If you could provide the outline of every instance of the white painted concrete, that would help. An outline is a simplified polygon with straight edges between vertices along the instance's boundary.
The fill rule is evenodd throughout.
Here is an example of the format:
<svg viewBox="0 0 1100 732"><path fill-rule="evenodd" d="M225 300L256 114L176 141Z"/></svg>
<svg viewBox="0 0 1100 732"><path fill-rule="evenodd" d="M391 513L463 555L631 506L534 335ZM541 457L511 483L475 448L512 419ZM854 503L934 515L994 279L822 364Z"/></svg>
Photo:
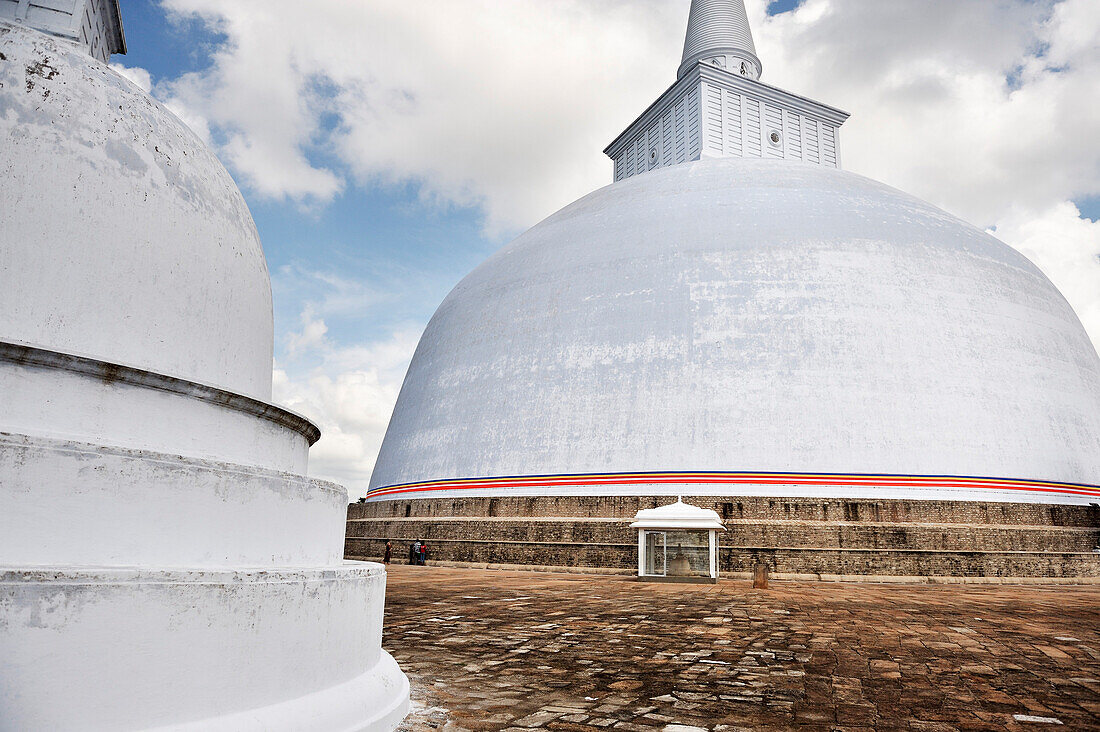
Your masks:
<svg viewBox="0 0 1100 732"><path fill-rule="evenodd" d="M410 709L408 680L390 654L383 650L378 662L367 671L352 680L309 695L265 707L186 724L156 728L156 732L265 732L274 729L301 730L309 729L366 732L395 729L407 715Z"/></svg>
<svg viewBox="0 0 1100 732"><path fill-rule="evenodd" d="M8 59L0 65L0 139L4 139L0 173L0 340L26 342L67 353L76 353L216 386L261 399L270 399L272 343L271 292L265 260L251 216L231 177L210 150L173 114L122 77L64 41L0 20L0 49Z"/></svg>
<svg viewBox="0 0 1100 732"><path fill-rule="evenodd" d="M604 150L613 161L615 182L656 169L709 157L737 157L783 159L840 168L839 128L849 116L845 112L784 90L701 65L694 68L671 87Z"/></svg>
<svg viewBox="0 0 1100 732"><path fill-rule="evenodd" d="M3 621L0 652L0 731L169 729L238 730L335 730L392 729L407 710L408 681L380 647L385 574L381 564L345 563L316 568L222 572L205 570L53 569L32 570L0 568L0 605Z"/></svg>
<svg viewBox="0 0 1100 732"><path fill-rule="evenodd" d="M640 529L680 529L703 530L725 530L720 518L716 511L699 507L686 503L680 498L676 502L655 508L638 510L629 528Z"/></svg>
<svg viewBox="0 0 1100 732"><path fill-rule="evenodd" d="M573 473L717 470L966 475L1100 484L1100 359L1069 304L1033 264L998 240L922 201L858 175L784 160L709 159L658 170L595 191L535 226L474 270L445 299L430 322L413 357L372 477L371 487L453 478ZM1050 495L984 492L798 486L794 494L1047 501ZM587 489L541 488L524 494L648 494L646 488ZM791 495L781 487L713 487L705 493ZM490 490L462 490L459 495L500 495ZM677 486L659 486L653 492L676 495Z"/></svg>
<svg viewBox="0 0 1100 732"><path fill-rule="evenodd" d="M0 427L5 431L161 452L303 474L307 467L309 441L304 433L269 419L257 418L256 412L264 408L260 403L250 413L213 399L195 398L202 386L190 383L178 392L156 387L156 374L145 374L150 386L111 376L112 369L105 365L91 373L81 373L62 368L28 364L4 359L5 344L0 340L0 394L5 395ZM233 395L222 393L223 400L231 404ZM267 405L271 412L279 408Z"/></svg>
<svg viewBox="0 0 1100 732"><path fill-rule="evenodd" d="M0 557L8 566L74 565L87 566L206 567L314 567L341 563L347 495L345 488L295 474L140 450L133 450L0 432L0 482L3 488Z"/></svg>

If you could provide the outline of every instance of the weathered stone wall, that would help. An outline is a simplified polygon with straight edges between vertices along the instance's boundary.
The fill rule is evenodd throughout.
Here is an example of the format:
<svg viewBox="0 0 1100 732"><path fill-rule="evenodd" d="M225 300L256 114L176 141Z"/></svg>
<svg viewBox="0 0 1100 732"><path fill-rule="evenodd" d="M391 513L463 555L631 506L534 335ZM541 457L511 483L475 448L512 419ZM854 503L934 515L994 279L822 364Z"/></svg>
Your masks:
<svg viewBox="0 0 1100 732"><path fill-rule="evenodd" d="M902 500L765 498L752 496L738 497L685 496L684 500L696 506L716 510L723 519L898 522L909 523L949 523L1100 527L1100 507L1045 504ZM671 501L668 496L559 497L456 498L404 499L351 504L348 518L425 517L550 517L631 519L639 509L658 507Z"/></svg>
<svg viewBox="0 0 1100 732"><path fill-rule="evenodd" d="M1087 528L901 524L855 524L776 521L752 523L726 522L727 530L721 537L721 545L742 548L801 548L908 549L961 551L1040 551L1091 552L1100 541L1100 530ZM352 519L348 524L346 536L436 541L449 540L567 544L631 544L636 542L636 532L629 528L629 521L484 519Z"/></svg>
<svg viewBox="0 0 1100 732"><path fill-rule="evenodd" d="M748 498L730 500L689 496L688 502L717 510L725 519L727 530L721 537L719 564L722 572L748 572L756 561L765 561L777 574L986 577L1100 577L1100 513L1094 507L906 501L860 501ZM410 542L420 539L428 541L431 560L496 564L633 569L637 564L636 532L628 527L635 511L668 501L653 497L569 498L431 499L350 505L345 554L353 558L381 557L386 539L394 542L394 561L405 561Z"/></svg>
<svg viewBox="0 0 1100 732"><path fill-rule="evenodd" d="M720 547L719 568L722 573L749 573L758 561L766 563L772 572L783 574L835 576L999 577L1012 578L1083 578L1100 577L1100 559L1093 553L1032 552L965 552L910 550L893 550L758 548ZM519 542L428 540L431 561L449 561L479 564L526 565L571 568L615 568L633 572L637 565L637 544L558 544ZM379 560L383 555L385 539L349 538L347 544L349 558ZM407 562L408 541L396 542L392 562Z"/></svg>

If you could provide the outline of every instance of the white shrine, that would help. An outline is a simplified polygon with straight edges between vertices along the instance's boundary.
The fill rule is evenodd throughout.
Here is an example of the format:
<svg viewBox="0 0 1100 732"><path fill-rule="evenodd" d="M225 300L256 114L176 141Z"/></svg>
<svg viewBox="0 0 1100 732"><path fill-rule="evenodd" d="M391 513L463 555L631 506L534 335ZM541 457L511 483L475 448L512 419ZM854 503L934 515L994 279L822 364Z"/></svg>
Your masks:
<svg viewBox="0 0 1100 732"><path fill-rule="evenodd" d="M679 496L676 503L638 511L629 527L638 531L638 578L647 581L688 582L703 582L716 583L718 578L718 532L726 530L717 512L686 503Z"/></svg>
<svg viewBox="0 0 1100 732"><path fill-rule="evenodd" d="M306 477L308 450L320 435L312 423L271 403L272 313L270 282L259 238L243 197L213 153L177 118L102 62L124 48L117 3L112 0L0 1L0 730L390 730L408 711L408 680L380 645L386 577L381 565L342 560L346 493L342 487Z"/></svg>

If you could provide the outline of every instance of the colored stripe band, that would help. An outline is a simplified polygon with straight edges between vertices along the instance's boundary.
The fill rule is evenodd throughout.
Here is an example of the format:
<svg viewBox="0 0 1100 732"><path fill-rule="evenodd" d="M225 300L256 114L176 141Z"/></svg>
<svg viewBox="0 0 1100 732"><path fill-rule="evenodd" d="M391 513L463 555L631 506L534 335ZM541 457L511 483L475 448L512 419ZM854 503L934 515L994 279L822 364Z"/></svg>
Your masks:
<svg viewBox="0 0 1100 732"><path fill-rule="evenodd" d="M808 485L970 489L974 488L1059 493L1100 498L1100 486L1095 485L1036 480L957 476L870 474L695 471L687 472L612 473L571 474L450 479L417 482L379 487L369 490L366 497L371 498L434 491L469 490L480 489L549 488L563 486L616 486L673 484L756 485Z"/></svg>

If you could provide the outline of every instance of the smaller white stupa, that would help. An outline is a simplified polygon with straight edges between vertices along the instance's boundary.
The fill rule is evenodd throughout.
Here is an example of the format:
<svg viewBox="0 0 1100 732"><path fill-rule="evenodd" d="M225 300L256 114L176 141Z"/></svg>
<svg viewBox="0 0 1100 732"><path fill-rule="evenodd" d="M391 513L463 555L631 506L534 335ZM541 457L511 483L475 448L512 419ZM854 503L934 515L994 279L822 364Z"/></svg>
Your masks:
<svg viewBox="0 0 1100 732"><path fill-rule="evenodd" d="M117 3L112 0L0 2L0 730L390 730L408 709L408 681L381 645L386 575L382 565L342 561L346 490L306 476L308 449L320 434L309 420L271 404L272 322L270 280L255 226L238 188L210 150L170 112L109 68L103 60L124 48Z"/></svg>

